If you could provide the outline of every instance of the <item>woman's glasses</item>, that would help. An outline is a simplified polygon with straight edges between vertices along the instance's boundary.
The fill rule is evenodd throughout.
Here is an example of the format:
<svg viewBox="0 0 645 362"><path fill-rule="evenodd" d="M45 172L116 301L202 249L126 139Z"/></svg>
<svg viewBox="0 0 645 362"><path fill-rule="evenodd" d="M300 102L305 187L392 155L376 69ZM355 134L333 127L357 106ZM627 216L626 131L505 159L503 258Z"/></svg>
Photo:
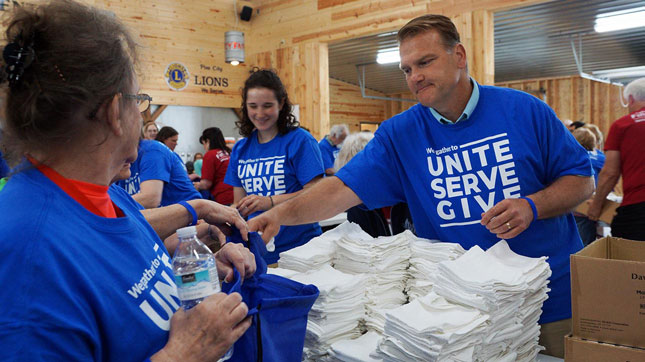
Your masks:
<svg viewBox="0 0 645 362"><path fill-rule="evenodd" d="M142 113L146 112L149 109L152 99L150 95L141 93L141 94L132 95L128 94L122 94L124 98L131 99L135 99L140 112Z"/></svg>

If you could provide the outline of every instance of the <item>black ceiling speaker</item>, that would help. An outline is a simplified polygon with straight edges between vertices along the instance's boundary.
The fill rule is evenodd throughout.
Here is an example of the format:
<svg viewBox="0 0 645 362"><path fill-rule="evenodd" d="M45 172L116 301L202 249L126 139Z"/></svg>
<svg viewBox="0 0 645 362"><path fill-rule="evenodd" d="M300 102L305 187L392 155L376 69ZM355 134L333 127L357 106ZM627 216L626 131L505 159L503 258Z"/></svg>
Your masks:
<svg viewBox="0 0 645 362"><path fill-rule="evenodd" d="M251 18L253 9L251 7L247 6L243 6L241 13L240 11L240 16L241 20L245 21L249 21Z"/></svg>

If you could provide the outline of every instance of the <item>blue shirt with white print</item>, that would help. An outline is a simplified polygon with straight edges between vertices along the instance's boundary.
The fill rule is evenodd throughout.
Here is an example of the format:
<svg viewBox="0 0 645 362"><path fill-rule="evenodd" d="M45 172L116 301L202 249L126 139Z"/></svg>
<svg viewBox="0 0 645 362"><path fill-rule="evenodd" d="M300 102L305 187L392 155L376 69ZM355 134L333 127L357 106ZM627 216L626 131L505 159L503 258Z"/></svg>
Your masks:
<svg viewBox="0 0 645 362"><path fill-rule="evenodd" d="M158 236L140 212L140 206L122 189L113 185L108 190L112 202L123 212L124 217L108 218L95 215L73 199L35 168L29 168L16 174L0 194L0 212L3 216L3 230L0 234L0 250L3 256L0 273L5 288L0 289L0 301L4 313L0 314L0 361L142 361L157 352L167 343L172 315L179 307L179 301L173 277L169 254Z"/></svg>
<svg viewBox="0 0 645 362"><path fill-rule="evenodd" d="M131 195L133 195L140 192L140 184L145 181L152 180L159 180L164 182L161 201L159 206L168 206L182 201L186 201L201 198L201 195L197 192L189 178L184 164L179 156L162 143L154 140L141 140L139 144L138 155L136 161L131 164L131 176L125 180L118 181L117 184L123 188Z"/></svg>
<svg viewBox="0 0 645 362"><path fill-rule="evenodd" d="M408 203L418 236L426 238L458 243L467 249L477 244L485 250L499 241L497 237L480 224L481 214L503 199L530 195L545 188L560 177L567 175L592 176L591 164L586 152L566 129L547 105L535 97L515 90L488 86L479 86L479 100L471 114L464 120L454 124L441 124L428 108L418 104L406 111L382 123L371 142L342 169L336 174L370 208L377 208L402 202ZM571 317L570 304L569 256L581 249L582 245L573 216L568 213L555 217L533 221L527 230L507 241L512 250L519 254L531 257L547 256L552 270L549 298L544 304L541 324Z"/></svg>
<svg viewBox="0 0 645 362"><path fill-rule="evenodd" d="M260 195L265 196L287 194L302 190L305 185L316 177L325 174L318 144L311 134L297 127L283 135L279 134L269 142L261 144L257 139L257 129L248 137L237 142L233 148L224 182L234 187L243 187L247 195ZM282 226L275 238L275 252L267 253L264 257L268 265L277 262L279 258L279 253L304 244L312 238L321 234L321 229L318 223L293 226ZM248 217L255 217L262 212L257 212Z"/></svg>

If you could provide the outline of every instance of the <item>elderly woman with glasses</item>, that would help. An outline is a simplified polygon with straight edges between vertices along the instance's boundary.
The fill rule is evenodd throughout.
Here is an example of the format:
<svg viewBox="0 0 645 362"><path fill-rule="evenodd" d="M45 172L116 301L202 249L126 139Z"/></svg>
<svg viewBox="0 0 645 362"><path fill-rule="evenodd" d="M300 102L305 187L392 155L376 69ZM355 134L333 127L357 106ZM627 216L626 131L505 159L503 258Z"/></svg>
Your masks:
<svg viewBox="0 0 645 362"><path fill-rule="evenodd" d="M206 236L212 225L235 225L246 236L246 225L236 210L205 200L198 200L149 211L140 211L139 205L122 189L110 185L116 179L129 176L129 164L136 160L141 127L141 112L148 108L151 98L140 93L135 73L136 46L129 32L115 17L106 12L71 1L60 0L34 7L27 5L16 7L7 25L7 43L3 50L2 79L8 83L3 132L13 154L23 159L0 195L0 213L3 217L0 235L0 280L4 287L0 289L0 360L119 361L167 361L218 360L250 325L246 307L238 294L214 294L189 311L180 310L168 250L161 240L167 238L178 228L194 223L198 217L207 221L199 226L198 237ZM216 255L220 278L232 278L234 266L243 277L253 273L255 266L252 255L243 247L226 245Z"/></svg>

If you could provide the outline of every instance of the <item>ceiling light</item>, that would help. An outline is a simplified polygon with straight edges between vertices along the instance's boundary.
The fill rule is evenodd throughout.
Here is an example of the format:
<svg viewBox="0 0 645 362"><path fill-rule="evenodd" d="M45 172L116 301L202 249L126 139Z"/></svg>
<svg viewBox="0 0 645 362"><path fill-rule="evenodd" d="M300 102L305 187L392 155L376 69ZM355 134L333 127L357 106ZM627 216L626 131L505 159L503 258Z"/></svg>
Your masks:
<svg viewBox="0 0 645 362"><path fill-rule="evenodd" d="M613 69L597 71L591 72L594 76L606 78L611 79L630 78L634 78L641 77L645 76L645 66L637 66L635 67L630 67Z"/></svg>
<svg viewBox="0 0 645 362"><path fill-rule="evenodd" d="M641 27L645 26L645 7L632 8L634 9L611 12L597 15L595 21L594 30L597 32L607 32L627 29Z"/></svg>
<svg viewBox="0 0 645 362"><path fill-rule="evenodd" d="M376 61L378 64L382 64L399 63L400 61L399 51L397 47L393 49L389 49L381 51L378 52Z"/></svg>
<svg viewBox="0 0 645 362"><path fill-rule="evenodd" d="M244 62L245 58L244 49L244 33L239 31L226 31L225 34L225 61L230 64L234 66Z"/></svg>

